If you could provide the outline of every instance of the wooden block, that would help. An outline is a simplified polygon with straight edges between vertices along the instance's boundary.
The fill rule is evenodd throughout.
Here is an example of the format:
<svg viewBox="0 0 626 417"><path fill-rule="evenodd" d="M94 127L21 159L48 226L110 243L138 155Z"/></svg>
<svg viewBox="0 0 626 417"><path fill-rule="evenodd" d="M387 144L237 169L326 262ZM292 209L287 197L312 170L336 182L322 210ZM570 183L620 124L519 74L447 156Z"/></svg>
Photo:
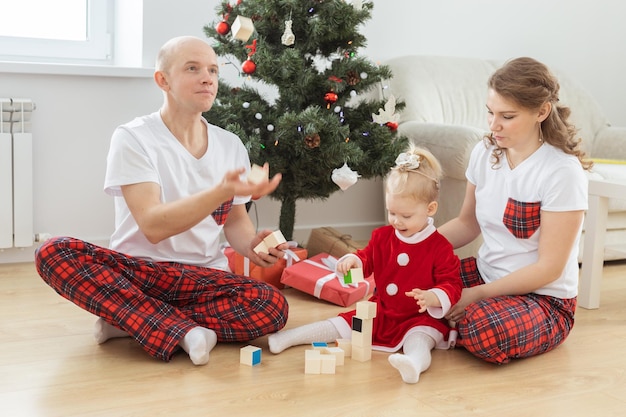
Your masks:
<svg viewBox="0 0 626 417"><path fill-rule="evenodd" d="M345 359L345 354L344 350L338 347L328 347L322 351L322 353L327 354L334 355L336 359L336 366L340 366L344 365Z"/></svg>
<svg viewBox="0 0 626 417"><path fill-rule="evenodd" d="M263 239L268 248L274 248L281 244L286 242L285 238L280 230L277 230Z"/></svg>
<svg viewBox="0 0 626 417"><path fill-rule="evenodd" d="M373 324L373 319L361 319L355 316L354 316L352 320L352 346L366 347L369 346L371 347L372 342Z"/></svg>
<svg viewBox="0 0 626 417"><path fill-rule="evenodd" d="M348 271L348 273L344 275L344 282L347 284L357 284L365 281L362 268L353 268Z"/></svg>
<svg viewBox="0 0 626 417"><path fill-rule="evenodd" d="M268 180L268 174L261 166L254 164L253 164L247 176L247 181L251 183L258 184L267 180Z"/></svg>
<svg viewBox="0 0 626 417"><path fill-rule="evenodd" d="M352 359L358 361L363 362L371 360L371 354L372 352L371 347L369 348L360 347L352 345Z"/></svg>
<svg viewBox="0 0 626 417"><path fill-rule="evenodd" d="M367 347L371 348L372 342L372 337L366 333L356 332L358 331L352 331L352 338L351 342L352 344L352 348L357 347Z"/></svg>
<svg viewBox="0 0 626 417"><path fill-rule="evenodd" d="M376 317L377 305L375 302L367 301L361 301L356 303L356 317L363 319L372 319Z"/></svg>
<svg viewBox="0 0 626 417"><path fill-rule="evenodd" d="M344 352L346 357L350 357L351 356L352 344L350 339L337 339L336 344L337 342L337 347L341 348Z"/></svg>
<svg viewBox="0 0 626 417"><path fill-rule="evenodd" d="M255 346L249 345L240 349L240 363L246 365L253 366L261 363L262 349Z"/></svg>
<svg viewBox="0 0 626 417"><path fill-rule="evenodd" d="M328 344L325 342L313 342L312 345L313 349L321 351L324 351L327 347L328 349Z"/></svg>
<svg viewBox="0 0 626 417"><path fill-rule="evenodd" d="M237 16L231 27L231 30L234 38L241 40L245 42L248 40L254 31L254 25L251 19L247 17L241 16Z"/></svg>
<svg viewBox="0 0 626 417"><path fill-rule="evenodd" d="M254 249L254 252L258 254L259 252L269 253L269 249L265 241L261 241Z"/></svg>
<svg viewBox="0 0 626 417"><path fill-rule="evenodd" d="M305 374L321 374L321 350L305 350Z"/></svg>
<svg viewBox="0 0 626 417"><path fill-rule="evenodd" d="M323 374L335 374L336 370L336 356L332 354L321 354L320 356L321 362L321 366L320 373Z"/></svg>

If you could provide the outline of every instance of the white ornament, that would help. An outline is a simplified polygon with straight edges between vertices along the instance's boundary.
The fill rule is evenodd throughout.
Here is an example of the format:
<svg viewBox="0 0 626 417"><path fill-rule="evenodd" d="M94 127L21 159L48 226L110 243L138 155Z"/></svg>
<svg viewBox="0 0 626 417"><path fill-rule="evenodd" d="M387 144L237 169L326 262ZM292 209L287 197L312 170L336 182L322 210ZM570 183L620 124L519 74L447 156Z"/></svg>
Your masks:
<svg viewBox="0 0 626 417"><path fill-rule="evenodd" d="M344 165L340 168L333 170L331 178L340 188L344 191L357 182L359 176L357 172L350 169L348 165L345 162Z"/></svg>
<svg viewBox="0 0 626 417"><path fill-rule="evenodd" d="M409 261L409 257L408 254L404 253L402 253L397 256L397 262L400 266L404 266L408 265Z"/></svg>
<svg viewBox="0 0 626 417"><path fill-rule="evenodd" d="M286 21L285 22L285 30L281 38L281 40L282 44L286 46L290 46L294 44L295 42L295 36L292 31L292 20L288 20Z"/></svg>
<svg viewBox="0 0 626 417"><path fill-rule="evenodd" d="M373 122L383 125L389 122L395 122L397 123L399 119L399 115L395 113L396 99L392 94L382 110L380 108L378 114L372 114Z"/></svg>
<svg viewBox="0 0 626 417"><path fill-rule="evenodd" d="M391 283L387 285L386 289L385 289L388 295L393 296L397 294L398 292L398 287L395 283Z"/></svg>
<svg viewBox="0 0 626 417"><path fill-rule="evenodd" d="M355 10L362 10L363 6L363 1L361 0L352 0L351 3Z"/></svg>
<svg viewBox="0 0 626 417"><path fill-rule="evenodd" d="M267 130L270 132L274 131L274 125L270 124L267 125Z"/></svg>
<svg viewBox="0 0 626 417"><path fill-rule="evenodd" d="M261 120L262 119L262 115L261 113L257 113L256 112L255 117L257 120Z"/></svg>
<svg viewBox="0 0 626 417"><path fill-rule="evenodd" d="M250 103L249 102L245 102L241 105L244 106L242 107L246 109L250 107Z"/></svg>

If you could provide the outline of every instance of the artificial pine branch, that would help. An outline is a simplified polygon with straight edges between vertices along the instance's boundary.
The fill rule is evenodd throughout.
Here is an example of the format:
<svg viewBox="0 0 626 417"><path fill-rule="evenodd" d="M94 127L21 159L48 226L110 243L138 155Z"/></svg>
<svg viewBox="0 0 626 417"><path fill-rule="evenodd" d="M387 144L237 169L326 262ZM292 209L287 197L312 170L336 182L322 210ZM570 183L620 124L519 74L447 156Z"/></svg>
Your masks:
<svg viewBox="0 0 626 417"><path fill-rule="evenodd" d="M221 80L217 99L212 110L204 115L208 121L237 134L247 148L252 162L257 164L270 163L270 176L280 171L283 176L282 183L269 197L281 201L280 228L286 239L293 239L297 200L323 200L340 189L331 179L332 171L345 163L363 178L383 177L393 165L397 155L405 149L407 139L396 134L395 129L372 122L372 115L385 105L386 99L374 99L368 92L393 75L388 67L375 65L365 57L358 55L358 50L366 45L366 38L358 32L358 27L371 17L372 2L365 2L360 10L344 0L239 0L233 4L225 0L216 8L217 20L204 28L206 35L213 40L216 54L229 62L243 63L249 57L256 65L256 69L242 85L234 87ZM254 32L248 41L235 39L231 33L218 34L216 27L223 19L231 26L237 16L249 17L254 23ZM289 46L283 44L281 39L287 20L291 20L295 43ZM264 97L252 84L275 87L276 97ZM404 103L398 102L395 109L401 110Z"/></svg>

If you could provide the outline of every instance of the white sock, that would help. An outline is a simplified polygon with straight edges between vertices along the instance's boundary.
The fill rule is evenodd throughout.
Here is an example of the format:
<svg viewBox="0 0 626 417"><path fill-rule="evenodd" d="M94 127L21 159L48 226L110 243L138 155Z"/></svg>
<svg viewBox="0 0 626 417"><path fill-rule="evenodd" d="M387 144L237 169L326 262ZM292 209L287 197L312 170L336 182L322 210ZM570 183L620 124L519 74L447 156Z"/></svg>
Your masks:
<svg viewBox="0 0 626 417"><path fill-rule="evenodd" d="M189 354L190 358L194 365L205 365L209 360L209 353L214 348L217 343L217 334L212 330L198 326L190 330L184 337L180 344L182 349Z"/></svg>
<svg viewBox="0 0 626 417"><path fill-rule="evenodd" d="M94 336L98 344L101 344L112 338L129 337L130 335L126 332L108 323L101 318L98 318L95 324L94 329Z"/></svg>
<svg viewBox="0 0 626 417"><path fill-rule="evenodd" d="M268 337L269 350L273 353L277 354L290 347L298 345L307 344L315 342L324 342L328 343L333 342L340 338L340 334L332 322L326 320L301 326L296 328L284 330L273 334Z"/></svg>
<svg viewBox="0 0 626 417"><path fill-rule="evenodd" d="M403 347L404 354L391 354L388 359L391 365L399 371L404 382L413 384L418 382L421 373L430 367L431 360L431 350L435 347L435 343L434 339L425 333L418 332L410 335L406 340Z"/></svg>

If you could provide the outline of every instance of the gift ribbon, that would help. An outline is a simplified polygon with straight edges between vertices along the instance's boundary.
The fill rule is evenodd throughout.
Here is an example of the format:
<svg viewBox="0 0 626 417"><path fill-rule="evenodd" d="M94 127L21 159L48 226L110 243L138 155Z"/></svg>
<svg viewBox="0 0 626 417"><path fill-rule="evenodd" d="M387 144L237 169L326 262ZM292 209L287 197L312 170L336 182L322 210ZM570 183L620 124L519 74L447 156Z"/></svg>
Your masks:
<svg viewBox="0 0 626 417"><path fill-rule="evenodd" d="M324 285L333 279L337 278L342 286L347 288L349 285L344 282L343 278L338 275L335 270L337 259L331 256L321 259L322 263L320 263L307 259L302 262L304 262L325 270L332 272L320 278L316 282L313 295L317 298L321 298L321 293ZM367 286L365 295L369 294L369 283L366 279L364 282ZM359 283L355 284L349 284L357 288Z"/></svg>
<svg viewBox="0 0 626 417"><path fill-rule="evenodd" d="M291 249L287 249L283 251L284 253L283 259L286 259L286 267L288 267L295 263L299 262L301 260L297 254ZM250 277L250 259L244 256L243 275ZM294 241L288 241L287 243L290 248L297 248L298 244Z"/></svg>
<svg viewBox="0 0 626 417"><path fill-rule="evenodd" d="M330 271L331 273L319 278L316 282L313 295L317 298L320 298L322 289L325 284L333 279L338 276L335 273L333 268L324 264L313 261L309 259L302 261L309 264L310 264L324 270ZM333 260L327 260L328 258L323 258L322 262L330 262ZM336 264L336 258L328 257L334 259Z"/></svg>

